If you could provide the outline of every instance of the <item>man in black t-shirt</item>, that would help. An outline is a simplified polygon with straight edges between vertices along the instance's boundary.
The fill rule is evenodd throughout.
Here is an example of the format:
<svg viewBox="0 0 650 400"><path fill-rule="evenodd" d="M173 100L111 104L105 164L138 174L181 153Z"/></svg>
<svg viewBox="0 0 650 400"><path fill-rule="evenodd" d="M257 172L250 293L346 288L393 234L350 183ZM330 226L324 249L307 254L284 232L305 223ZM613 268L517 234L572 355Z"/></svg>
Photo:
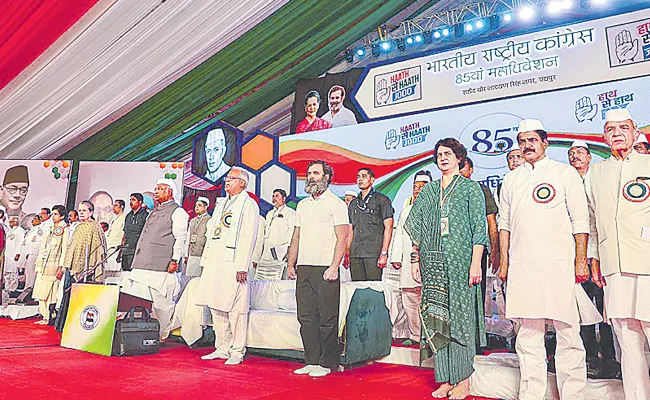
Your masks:
<svg viewBox="0 0 650 400"><path fill-rule="evenodd" d="M136 246L149 213L142 207L143 197L142 193L132 193L130 196L130 206L131 210L126 216L124 224L124 230L123 245L129 246L120 253L122 269L124 271L131 271L131 266L135 252Z"/></svg>
<svg viewBox="0 0 650 400"><path fill-rule="evenodd" d="M351 201L348 210L350 220L353 230L348 239L348 248L352 281L381 281L382 269L386 267L388 260L388 251L392 236L394 211L390 199L373 188L375 177L374 172L369 168L360 168L357 175L357 183L361 191L358 197Z"/></svg>

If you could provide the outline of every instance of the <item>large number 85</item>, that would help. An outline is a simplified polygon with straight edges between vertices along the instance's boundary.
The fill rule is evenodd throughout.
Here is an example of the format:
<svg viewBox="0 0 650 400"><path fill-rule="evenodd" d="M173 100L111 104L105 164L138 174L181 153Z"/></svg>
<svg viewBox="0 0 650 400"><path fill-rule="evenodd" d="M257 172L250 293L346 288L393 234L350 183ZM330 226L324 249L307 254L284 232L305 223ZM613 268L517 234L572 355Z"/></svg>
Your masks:
<svg viewBox="0 0 650 400"><path fill-rule="evenodd" d="M480 153L487 153L492 151L493 147L495 147L497 152L506 152L515 145L513 139L503 134L512 131L516 131L516 128L505 128L503 129L495 129L494 136L492 139L492 132L488 129L480 129L474 132L472 136L475 142L472 148L472 151ZM484 145L485 149L479 149L479 145Z"/></svg>

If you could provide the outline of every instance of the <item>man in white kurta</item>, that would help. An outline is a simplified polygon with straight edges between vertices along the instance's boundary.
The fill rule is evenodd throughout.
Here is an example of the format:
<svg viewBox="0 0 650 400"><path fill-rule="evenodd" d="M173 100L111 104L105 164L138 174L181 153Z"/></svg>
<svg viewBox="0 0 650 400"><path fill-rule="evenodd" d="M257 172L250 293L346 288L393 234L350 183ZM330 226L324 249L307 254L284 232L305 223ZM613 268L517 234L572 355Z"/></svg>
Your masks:
<svg viewBox="0 0 650 400"><path fill-rule="evenodd" d="M526 163L505 176L501 192L500 209L501 265L499 277L508 281L506 316L510 319L519 319L521 323L516 342L521 374L519 400L543 400L547 389L546 351L544 346L545 320L552 320L557 333L556 367L558 388L561 400L579 400L586 385L585 351L579 334L580 323L576 297L576 282L585 282L589 275L586 253L586 247L589 225L587 202L581 178L575 168L549 159L544 153L548 143L543 125L538 120L522 120L517 138Z"/></svg>
<svg viewBox="0 0 650 400"><path fill-rule="evenodd" d="M414 344L420 341L421 326L420 317L421 284L414 280L411 273L411 255L413 244L409 235L404 228L405 223L413 206L413 204L422 189L427 183L431 182L431 177L424 173L417 173L413 185L413 193L412 202L405 204L401 212L393 238L390 254L390 260L392 267L384 269L384 275L391 269L396 269L399 273L399 278L398 285L400 293L400 299L408 324L408 340L413 343L404 342L405 345Z"/></svg>
<svg viewBox="0 0 650 400"><path fill-rule="evenodd" d="M609 159L592 165L585 179L591 217L591 229L589 245L589 256L592 262L592 274L597 285L604 288L604 297L606 314L612 324L621 348L621 361L625 399L630 400L650 400L650 383L644 345L650 344L650 263L647 259L650 255L650 156L639 154L631 149L639 132L628 110L622 109L607 112L604 133L605 141L611 147L612 155Z"/></svg>
<svg viewBox="0 0 650 400"><path fill-rule="evenodd" d="M175 308L174 297L181 289L175 273L178 268L178 263L182 255L185 242L189 216L184 210L175 203L173 196L177 189L173 180L160 178L157 182L154 192L154 196L158 204L151 212L145 223L136 246L131 273L121 281L124 292L153 301L152 309L153 314L160 324L160 338L164 341L170 334L173 313Z"/></svg>
<svg viewBox="0 0 650 400"><path fill-rule="evenodd" d="M295 210L285 205L287 194L283 189L275 189L273 193L273 204L274 208L267 213L266 218L266 226L264 227L263 250L257 266L256 279L265 275L269 276L275 271L277 276L281 276L283 271L286 267L286 254L291 241L295 225L296 217Z"/></svg>
<svg viewBox="0 0 650 400"><path fill-rule="evenodd" d="M117 262L118 253L117 247L121 245L124 234L124 228L126 212L124 212L125 204L125 200L114 200L113 207L113 212L114 214L110 223L109 228L106 232L106 240L108 249L107 253L111 255L106 262L105 273L105 283L119 283L121 271L122 271L121 264Z"/></svg>
<svg viewBox="0 0 650 400"><path fill-rule="evenodd" d="M209 307L212 317L215 336L215 351L201 358L205 360L226 359L226 365L240 364L243 360L245 353L249 306L248 287L248 269L251 264L259 223L259 208L256 203L245 190L248 183L248 173L241 168L233 167L228 173L225 179L225 189L228 195L217 202L211 219L208 224L206 232L206 243L201 261L201 266L203 270L196 297L196 305Z"/></svg>
<svg viewBox="0 0 650 400"><path fill-rule="evenodd" d="M32 227L26 234L20 249L19 263L19 267L25 271L25 288L33 288L36 280L36 275L35 266L42 243L48 233L43 230L39 215L35 215L32 221Z"/></svg>
<svg viewBox="0 0 650 400"><path fill-rule="evenodd" d="M5 259L4 268L4 275L5 289L8 291L16 291L18 288L18 276L19 256L23 240L25 236L25 232L23 228L19 226L19 219L16 215L9 218L9 225L10 229L6 235L6 243L4 255Z"/></svg>

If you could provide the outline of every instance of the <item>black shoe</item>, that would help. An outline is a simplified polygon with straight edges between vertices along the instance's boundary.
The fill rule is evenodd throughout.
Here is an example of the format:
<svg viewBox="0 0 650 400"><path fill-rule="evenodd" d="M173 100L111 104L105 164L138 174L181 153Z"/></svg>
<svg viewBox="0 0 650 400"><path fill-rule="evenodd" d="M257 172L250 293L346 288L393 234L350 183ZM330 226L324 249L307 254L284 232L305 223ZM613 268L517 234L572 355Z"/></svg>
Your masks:
<svg viewBox="0 0 650 400"><path fill-rule="evenodd" d="M547 368L548 372L554 373L555 375L556 371L555 360L553 356L551 356L548 361L547 364Z"/></svg>

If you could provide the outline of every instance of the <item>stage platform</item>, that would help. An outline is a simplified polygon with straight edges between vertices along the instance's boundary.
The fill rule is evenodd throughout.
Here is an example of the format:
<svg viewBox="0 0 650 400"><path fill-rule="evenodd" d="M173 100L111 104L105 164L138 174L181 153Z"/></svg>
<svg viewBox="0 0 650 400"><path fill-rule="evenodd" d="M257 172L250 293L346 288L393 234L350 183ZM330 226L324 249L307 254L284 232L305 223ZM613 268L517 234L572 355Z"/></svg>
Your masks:
<svg viewBox="0 0 650 400"><path fill-rule="evenodd" d="M518 362L516 354L502 353L495 353L484 356L476 356L474 363L475 373L472 377L472 393L477 395L508 399L517 399L520 375ZM589 379L581 400L624 400L622 381L618 380L593 380ZM412 347L403 347L393 346L390 355L377 361L383 363L410 366L419 366L419 349ZM548 373L548 386L545 400L559 400L555 374ZM421 367L433 369L433 360L429 359L424 361Z"/></svg>
<svg viewBox="0 0 650 400"><path fill-rule="evenodd" d="M157 355L128 357L107 357L59 347L60 337L53 327L34 325L32 320L13 321L7 318L0 318L0 376L4 377L0 389L0 399L28 398L35 400L104 399L108 400L139 399L143 400L193 398L199 399L324 400L360 400L431 399L430 394L437 386L431 369L392 364L376 363L351 366L341 373L333 373L323 378L311 378L307 376L297 376L291 372L302 365L295 362L250 356L240 366L224 366L224 360L204 361L199 358L211 350L207 348L193 350L182 344L169 344ZM467 397L471 400L487 400L482 397Z"/></svg>

